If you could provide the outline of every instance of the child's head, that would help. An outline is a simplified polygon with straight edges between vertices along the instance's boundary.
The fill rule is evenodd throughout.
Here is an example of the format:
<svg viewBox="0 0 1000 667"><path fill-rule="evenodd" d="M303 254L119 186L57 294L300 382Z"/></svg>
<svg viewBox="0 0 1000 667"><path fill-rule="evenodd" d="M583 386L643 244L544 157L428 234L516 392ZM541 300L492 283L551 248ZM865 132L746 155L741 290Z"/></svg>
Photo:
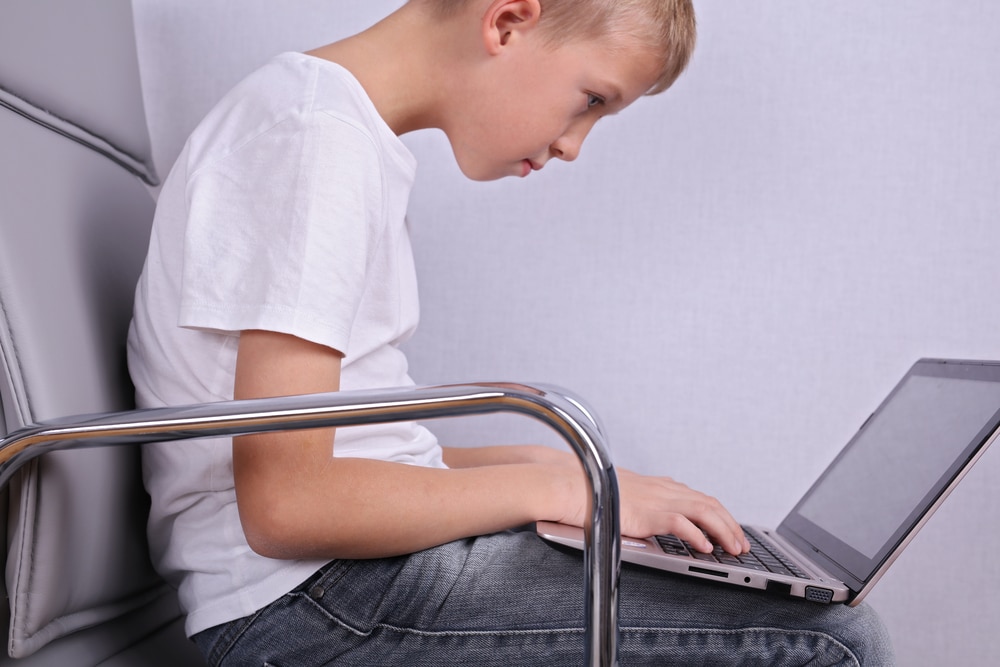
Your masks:
<svg viewBox="0 0 1000 667"><path fill-rule="evenodd" d="M409 6L430 22L402 23L407 35L413 35L411 62L423 63L434 79L430 85L422 78L418 93L432 93L428 124L446 132L461 171L473 180L490 180L510 175L525 176L544 167L551 158L574 161L594 124L604 116L616 114L641 96L666 90L685 68L693 48L695 33L694 15L690 0L410 0ZM430 65L414 54L430 52Z"/></svg>
<svg viewBox="0 0 1000 667"><path fill-rule="evenodd" d="M662 65L660 76L648 94L657 94L669 88L687 66L693 52L696 38L696 20L691 0L540 0L542 10L539 24L553 47L575 40L592 40L609 37L622 38L631 46L643 47L659 55ZM417 0L427 3L440 15L448 15L473 3L488 4L488 0Z"/></svg>

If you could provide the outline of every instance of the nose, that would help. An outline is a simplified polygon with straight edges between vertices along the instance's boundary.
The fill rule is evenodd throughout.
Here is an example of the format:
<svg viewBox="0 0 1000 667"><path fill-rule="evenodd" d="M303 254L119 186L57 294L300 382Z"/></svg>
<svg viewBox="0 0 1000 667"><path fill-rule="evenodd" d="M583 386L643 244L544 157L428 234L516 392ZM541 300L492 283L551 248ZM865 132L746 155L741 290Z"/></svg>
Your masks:
<svg viewBox="0 0 1000 667"><path fill-rule="evenodd" d="M550 145L550 151L553 157L569 162L576 160L579 155L580 151L585 140L593 126L594 122L578 122L573 124L557 139Z"/></svg>
<svg viewBox="0 0 1000 667"><path fill-rule="evenodd" d="M569 162L571 162L577 159L582 143L580 142L573 142L567 141L565 136L559 139L551 145L550 150L553 157Z"/></svg>

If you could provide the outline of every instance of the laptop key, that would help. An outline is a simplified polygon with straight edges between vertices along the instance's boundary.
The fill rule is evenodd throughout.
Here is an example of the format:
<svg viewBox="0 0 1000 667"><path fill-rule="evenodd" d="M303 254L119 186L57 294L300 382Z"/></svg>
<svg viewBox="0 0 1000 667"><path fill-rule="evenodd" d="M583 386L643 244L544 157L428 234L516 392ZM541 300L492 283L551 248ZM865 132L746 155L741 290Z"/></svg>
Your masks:
<svg viewBox="0 0 1000 667"><path fill-rule="evenodd" d="M703 553L692 548L690 544L670 534L656 536L655 539L663 551L671 555L688 556L700 561L719 563L759 571L763 571L802 578L810 578L784 556L773 554L752 532L746 531L747 536L751 544L751 552L737 556L731 555L720 546L716 546L711 553Z"/></svg>
<svg viewBox="0 0 1000 667"><path fill-rule="evenodd" d="M762 564L758 563L748 562L743 562L740 566L744 568L760 571L769 572L768 568Z"/></svg>
<svg viewBox="0 0 1000 667"><path fill-rule="evenodd" d="M690 553L683 541L672 535L659 535L654 537L664 552L673 555L689 555Z"/></svg>

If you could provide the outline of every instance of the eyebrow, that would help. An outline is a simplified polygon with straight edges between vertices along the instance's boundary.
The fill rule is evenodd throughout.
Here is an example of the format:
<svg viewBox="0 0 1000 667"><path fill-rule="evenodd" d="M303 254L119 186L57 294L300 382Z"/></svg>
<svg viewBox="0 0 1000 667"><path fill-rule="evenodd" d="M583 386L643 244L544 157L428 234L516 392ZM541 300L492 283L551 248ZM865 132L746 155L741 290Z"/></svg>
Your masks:
<svg viewBox="0 0 1000 667"><path fill-rule="evenodd" d="M605 98L606 106L609 107L617 107L613 110L605 111L605 116L611 116L616 115L622 110L620 106L623 99L623 96L620 88L612 82L605 82L600 85L610 94Z"/></svg>
<svg viewBox="0 0 1000 667"><path fill-rule="evenodd" d="M611 93L607 99L606 97L606 108L609 109L603 114L606 116L615 116L622 110L621 103L623 98L619 89L612 85L608 87Z"/></svg>
<svg viewBox="0 0 1000 667"><path fill-rule="evenodd" d="M610 84L605 84L606 88L609 90L610 94L606 100L609 103L620 103L623 98L621 91L616 85L608 83Z"/></svg>

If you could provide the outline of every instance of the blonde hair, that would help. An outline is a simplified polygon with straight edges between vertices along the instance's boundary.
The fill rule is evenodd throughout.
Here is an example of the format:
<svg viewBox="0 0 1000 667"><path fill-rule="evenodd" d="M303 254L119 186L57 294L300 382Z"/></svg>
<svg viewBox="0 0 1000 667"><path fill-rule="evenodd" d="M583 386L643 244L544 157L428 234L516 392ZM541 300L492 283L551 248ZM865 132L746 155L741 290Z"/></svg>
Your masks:
<svg viewBox="0 0 1000 667"><path fill-rule="evenodd" d="M579 39L595 39L603 37L628 37L631 44L648 48L659 55L662 61L661 74L647 94L652 95L665 91L672 85L688 65L694 49L696 38L696 18L691 0L540 0L542 8L540 24L547 32L550 43L555 46ZM442 15L451 14L474 0L424 0Z"/></svg>

